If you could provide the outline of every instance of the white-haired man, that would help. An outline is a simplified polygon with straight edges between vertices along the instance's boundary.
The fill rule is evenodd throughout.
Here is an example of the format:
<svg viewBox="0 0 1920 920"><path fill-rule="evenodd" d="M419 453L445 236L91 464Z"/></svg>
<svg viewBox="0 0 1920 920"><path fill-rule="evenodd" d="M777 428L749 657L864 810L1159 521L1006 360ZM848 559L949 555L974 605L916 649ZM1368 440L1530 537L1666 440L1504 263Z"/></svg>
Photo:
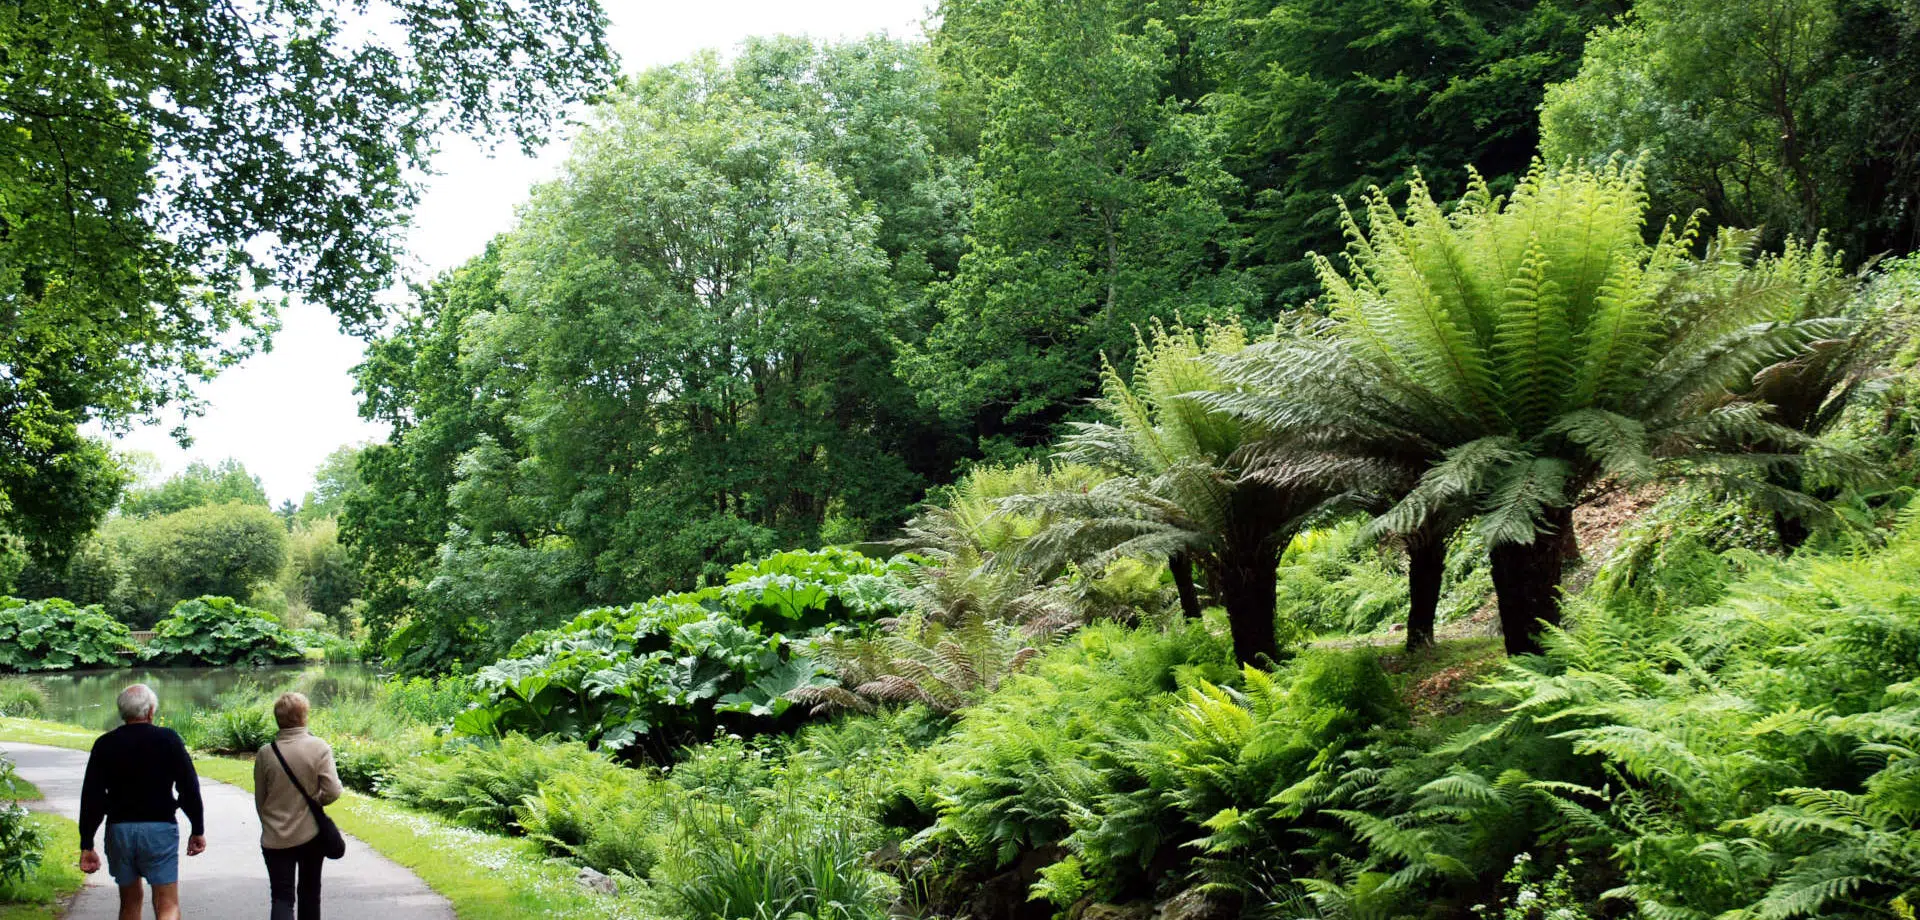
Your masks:
<svg viewBox="0 0 1920 920"><path fill-rule="evenodd" d="M124 724L98 738L93 746L83 782L80 816L80 869L91 874L102 866L94 847L94 836L104 820L108 866L120 892L120 920L140 920L143 896L142 880L151 885L155 920L179 920L178 871L179 833L174 812L183 812L191 823L186 855L195 856L205 850L202 802L197 775L182 739L174 731L152 724L159 700L151 688L139 683L121 691L116 702Z"/></svg>

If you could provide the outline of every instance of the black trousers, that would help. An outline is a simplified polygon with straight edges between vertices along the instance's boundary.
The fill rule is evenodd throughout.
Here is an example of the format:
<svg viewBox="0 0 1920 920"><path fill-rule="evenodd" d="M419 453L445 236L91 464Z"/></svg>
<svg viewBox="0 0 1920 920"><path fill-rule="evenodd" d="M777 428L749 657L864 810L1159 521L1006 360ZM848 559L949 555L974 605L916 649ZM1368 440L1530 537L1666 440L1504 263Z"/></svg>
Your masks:
<svg viewBox="0 0 1920 920"><path fill-rule="evenodd" d="M325 859L317 840L293 847L281 849L263 849L270 882L271 904L270 920L296 920L296 903L298 920L321 920L321 874Z"/></svg>

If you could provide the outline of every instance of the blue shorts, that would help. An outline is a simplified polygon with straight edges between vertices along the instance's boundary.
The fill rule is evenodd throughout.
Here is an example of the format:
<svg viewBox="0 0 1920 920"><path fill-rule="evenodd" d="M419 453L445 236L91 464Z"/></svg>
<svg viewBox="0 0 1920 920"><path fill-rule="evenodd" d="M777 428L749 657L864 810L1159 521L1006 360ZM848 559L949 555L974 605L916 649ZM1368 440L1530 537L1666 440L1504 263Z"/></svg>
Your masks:
<svg viewBox="0 0 1920 920"><path fill-rule="evenodd" d="M118 887L135 886L143 877L151 886L177 884L180 843L178 824L174 822L131 822L106 825L105 846L109 870Z"/></svg>

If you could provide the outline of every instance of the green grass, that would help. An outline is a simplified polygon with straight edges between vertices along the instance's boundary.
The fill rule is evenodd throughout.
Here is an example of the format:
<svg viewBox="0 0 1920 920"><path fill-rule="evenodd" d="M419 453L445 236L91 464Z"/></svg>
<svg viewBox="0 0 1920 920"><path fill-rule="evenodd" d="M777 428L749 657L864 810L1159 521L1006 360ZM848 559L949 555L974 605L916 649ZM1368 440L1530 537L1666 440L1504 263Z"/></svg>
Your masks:
<svg viewBox="0 0 1920 920"><path fill-rule="evenodd" d="M600 918L604 920L640 920L656 916L640 898L595 896L577 886L572 868L551 862L535 844L470 830L396 804L349 792L328 810L344 832L359 839L384 856L414 871L428 886L451 902L459 920L513 920L530 917ZM0 718L0 739L88 751L96 734L56 723L18 718ZM252 764L250 759L198 756L195 765L202 776L252 791ZM0 911L0 920L27 920L40 914L12 915Z"/></svg>
<svg viewBox="0 0 1920 920"><path fill-rule="evenodd" d="M0 717L0 740L28 743L79 750L90 750L94 739L98 737L98 732L58 723L36 719L13 717Z"/></svg>
<svg viewBox="0 0 1920 920"><path fill-rule="evenodd" d="M56 815L35 813L31 820L42 829L46 843L42 861L36 872L20 882L0 885L0 920L53 920L61 914L59 908L81 887L84 877L74 863L71 843L78 835L77 825L72 821Z"/></svg>

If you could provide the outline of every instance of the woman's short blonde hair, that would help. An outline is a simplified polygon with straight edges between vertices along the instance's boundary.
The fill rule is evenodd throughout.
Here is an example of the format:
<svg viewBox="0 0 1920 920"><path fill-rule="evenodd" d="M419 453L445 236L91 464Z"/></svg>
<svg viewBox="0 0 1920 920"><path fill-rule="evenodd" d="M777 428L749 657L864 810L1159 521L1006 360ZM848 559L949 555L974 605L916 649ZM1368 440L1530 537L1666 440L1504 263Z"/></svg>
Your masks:
<svg viewBox="0 0 1920 920"><path fill-rule="evenodd" d="M307 697L297 692L288 692L280 696L274 705L274 715L279 728L284 729L307 726L311 704Z"/></svg>

